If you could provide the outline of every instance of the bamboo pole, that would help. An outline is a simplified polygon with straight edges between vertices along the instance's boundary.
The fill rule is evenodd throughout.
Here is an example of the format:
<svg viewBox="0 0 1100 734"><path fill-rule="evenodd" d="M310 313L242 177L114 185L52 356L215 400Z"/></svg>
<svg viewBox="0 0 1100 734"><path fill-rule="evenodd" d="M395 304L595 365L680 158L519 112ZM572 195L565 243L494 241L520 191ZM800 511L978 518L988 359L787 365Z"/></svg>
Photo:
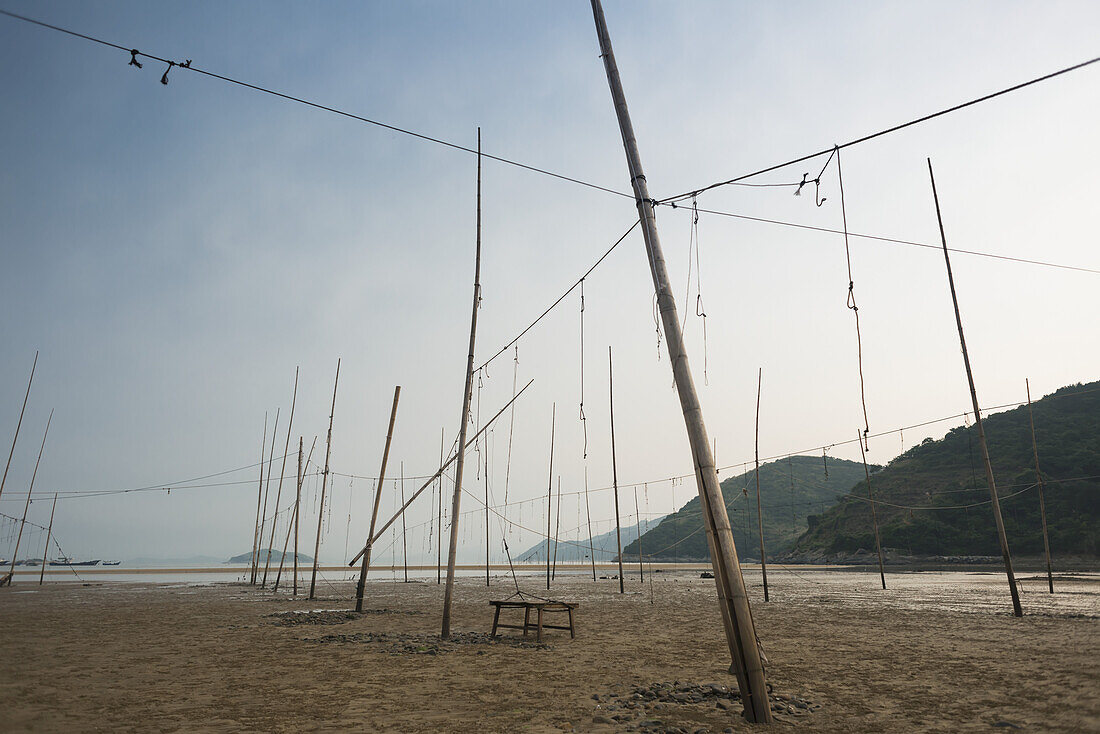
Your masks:
<svg viewBox="0 0 1100 734"><path fill-rule="evenodd" d="M52 506L50 519L47 530L47 534L41 563L39 585L41 586L44 581L44 573L47 563L49 543L52 535L52 528L58 495L59 494L55 493Z"/></svg>
<svg viewBox="0 0 1100 734"><path fill-rule="evenodd" d="M475 267L469 345L464 387L458 445L459 449L456 465L454 491L452 501L447 577L444 598L444 606L442 616L441 637L447 640L450 636L450 622L455 572L454 568L457 551L459 521L466 436L472 391L473 367L476 337L477 317L480 301L481 233L481 133L478 127L476 230Z"/></svg>
<svg viewBox="0 0 1100 734"><path fill-rule="evenodd" d="M401 389L399 384L395 389L382 460L376 488L368 538L373 538L375 530L382 492L388 458L396 417ZM366 551L363 555L359 579L356 591L356 612L362 612L365 582L369 570L372 542L368 541Z"/></svg>
<svg viewBox="0 0 1100 734"><path fill-rule="evenodd" d="M621 528L619 499L617 479L617 465L614 420L613 366L611 345L608 349L609 361L609 406L610 418L611 452L613 475L613 490L615 509L616 535L619 585L621 594L625 593L621 535Z"/></svg>
<svg viewBox="0 0 1100 734"><path fill-rule="evenodd" d="M256 516L254 527L254 540L250 562L250 584L255 584L256 578L256 559L258 554L260 539L260 518L261 504L263 493L263 480L264 474L263 465L265 460L264 455L266 444L266 439L267 421L268 415L265 410L264 429L263 438L261 444L261 461L259 465L260 469Z"/></svg>
<svg viewBox="0 0 1100 734"><path fill-rule="evenodd" d="M871 480L865 454L861 431L857 430L857 442L860 447L862 460L865 471L865 475L872 514L876 546L880 571L880 577L882 589L886 590L886 585L884 571L884 561L877 518L877 512L874 500Z"/></svg>
<svg viewBox="0 0 1100 734"><path fill-rule="evenodd" d="M51 410L47 423L38 455L30 483L15 548L13 552L9 580L9 586L14 580L14 571L23 532L26 523L26 519L36 477L50 425L52 421L53 410ZM45 563L45 557L42 562Z"/></svg>
<svg viewBox="0 0 1100 734"><path fill-rule="evenodd" d="M263 503L260 525L260 545L253 559L253 565L252 582L253 586L259 578L259 554L262 550L262 541L266 524L266 512L268 504L273 459L274 447L277 435L278 420L282 409L278 408L277 413L272 432L272 438L268 456L267 476L265 484Z"/></svg>
<svg viewBox="0 0 1100 734"><path fill-rule="evenodd" d="M442 510L442 477L441 473L436 481L438 498L437 513L437 586L442 583ZM441 427L440 452L440 465L443 466L445 439L445 429Z"/></svg>
<svg viewBox="0 0 1100 734"><path fill-rule="evenodd" d="M589 538L591 568L593 581L596 581L596 570L594 554L594 547L592 531L590 507L589 502L589 494L587 470L587 465L584 469L585 495L586 518L587 522Z"/></svg>
<svg viewBox="0 0 1100 734"><path fill-rule="evenodd" d="M485 579L487 588L490 586L490 527L489 504L488 448L488 440L485 447L484 463L485 491L485 505L486 557L485 571L486 575Z"/></svg>
<svg viewBox="0 0 1100 734"><path fill-rule="evenodd" d="M302 459L303 443L303 439L300 435L296 495L294 517L294 545L293 574L292 595L297 597L298 589L299 557L299 542L300 508L301 492L304 479Z"/></svg>
<svg viewBox="0 0 1100 734"><path fill-rule="evenodd" d="M291 412L287 428L287 434L277 490L277 495L273 513L271 531L261 588L265 589L277 524L277 519L281 497L281 490L285 473L286 460L289 452L289 445L296 403L296 394L298 382L299 368L296 366Z"/></svg>
<svg viewBox="0 0 1100 734"><path fill-rule="evenodd" d="M636 485L633 490L636 509L636 524L640 580L644 585L644 570L643 561L642 542L641 521L637 493Z"/></svg>
<svg viewBox="0 0 1100 734"><path fill-rule="evenodd" d="M549 590L551 582L551 549L550 547L551 535L553 484L553 469L554 449L556 418L556 403L552 403L552 426L550 446L550 454L548 478L547 526L546 541L546 589Z"/></svg>
<svg viewBox="0 0 1100 734"><path fill-rule="evenodd" d="M559 544L561 511L561 477L559 473L558 480L558 497L556 511L556 515L554 537L554 550L552 574L552 578L556 578L556 563Z"/></svg>
<svg viewBox="0 0 1100 734"><path fill-rule="evenodd" d="M408 583L407 543L406 536L407 531L406 516L402 513L402 535L403 557L403 567L404 583ZM402 505L404 504L405 499L403 465L403 461L399 463L400 485L400 493Z"/></svg>
<svg viewBox="0 0 1100 734"><path fill-rule="evenodd" d="M1029 418L1037 478L1039 489L1039 501L1040 505L1045 557L1047 570L1049 593L1054 594L1052 570L1047 521L1045 507L1044 482L1040 469L1033 415L1031 403L1029 382L1025 377L1025 385L1027 393Z"/></svg>
<svg viewBox="0 0 1100 734"><path fill-rule="evenodd" d="M36 352L23 402L14 436L2 479L0 479L0 497L2 497L3 491L16 445L30 392L37 363L39 353L36 349Z"/></svg>
<svg viewBox="0 0 1100 734"><path fill-rule="evenodd" d="M762 520L762 507L759 471L759 420L762 379L762 366L758 372L758 390L756 410L755 437L755 478L758 509L758 528L761 558L761 567L765 602L769 601L769 590L766 569L766 559Z"/></svg>
<svg viewBox="0 0 1100 734"><path fill-rule="evenodd" d="M992 468L964 334L953 277L931 161L927 159L928 167L936 209L942 244L963 358L972 400L981 454L985 466L987 480L991 496L991 502L1010 590L1014 616L1022 617L1022 610L1015 578L997 490Z"/></svg>
<svg viewBox="0 0 1100 734"><path fill-rule="evenodd" d="M660 314L667 342L671 364L698 479L700 496L707 495L703 505L708 513L706 520L715 539L712 556L720 602L729 608L722 614L728 645L736 652L734 666L745 707L745 717L749 722L770 723L772 718L759 646L750 606L701 410L684 347L675 300L667 272L656 226L653 201L650 196L600 0L591 0L601 54L619 124L628 163L628 169L640 219Z"/></svg>
<svg viewBox="0 0 1100 734"><path fill-rule="evenodd" d="M411 495L386 523L379 528L368 542L348 564L349 567L353 566L365 553L371 545L379 540L381 536L408 508L452 463L456 462L461 453L470 448L474 443L526 390L535 380L530 380L525 387L521 390L485 424L481 428L474 437L468 439L464 447L449 458L432 476L427 479L416 492Z"/></svg>
<svg viewBox="0 0 1100 734"><path fill-rule="evenodd" d="M326 453L325 464L322 476L322 484L314 555L311 574L309 600L315 599L315 590L319 561L319 548L321 541L321 534L325 500L330 463L333 420L335 408L341 359L338 358L331 409L326 441Z"/></svg>

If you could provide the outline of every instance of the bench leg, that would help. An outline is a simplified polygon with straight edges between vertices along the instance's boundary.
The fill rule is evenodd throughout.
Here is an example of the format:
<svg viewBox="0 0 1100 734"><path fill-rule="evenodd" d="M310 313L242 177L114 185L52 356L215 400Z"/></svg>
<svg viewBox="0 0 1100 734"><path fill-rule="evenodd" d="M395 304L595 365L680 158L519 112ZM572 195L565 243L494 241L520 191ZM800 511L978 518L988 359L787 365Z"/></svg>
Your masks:
<svg viewBox="0 0 1100 734"><path fill-rule="evenodd" d="M493 625L491 634L491 638L495 638L497 634L499 618L500 614L500 608L498 605L495 612Z"/></svg>
<svg viewBox="0 0 1100 734"><path fill-rule="evenodd" d="M525 613L523 633L524 637L528 636L528 631L530 624L530 608L525 606Z"/></svg>
<svg viewBox="0 0 1100 734"><path fill-rule="evenodd" d="M574 622L573 609L570 608L568 611L569 625L571 639L575 639L575 633Z"/></svg>
<svg viewBox="0 0 1100 734"><path fill-rule="evenodd" d="M540 644L542 640L543 620L543 611L541 607L537 611L537 634L536 641Z"/></svg>

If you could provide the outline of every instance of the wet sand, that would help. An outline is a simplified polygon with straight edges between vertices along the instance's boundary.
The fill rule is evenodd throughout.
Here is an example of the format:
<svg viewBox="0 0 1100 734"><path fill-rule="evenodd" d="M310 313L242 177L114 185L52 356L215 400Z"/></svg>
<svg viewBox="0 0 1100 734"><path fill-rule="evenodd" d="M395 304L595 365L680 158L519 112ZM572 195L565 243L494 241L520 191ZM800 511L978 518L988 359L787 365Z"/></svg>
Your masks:
<svg viewBox="0 0 1100 734"><path fill-rule="evenodd" d="M648 574L644 586L632 575L622 596L615 581L572 575L555 580L552 597L579 602L576 640L563 631L548 632L541 647L506 630L502 641L490 642L491 598L505 598L514 591L510 577L497 574L489 591L476 577L459 579L454 616L455 643L438 640L442 590L433 580L398 584L389 573L368 584L367 615L292 612L353 609L351 583L323 583L314 602L234 584L60 583L0 589L0 731L623 731L645 726L656 731L748 731L756 728L740 720L740 704L693 687L701 683L734 686L712 582L687 571ZM746 571L758 630L770 661L768 675L780 708L775 729L834 732L1033 731L1100 731L1100 576L1083 574L1056 580L1058 594L1046 594L1045 578L1029 576L1022 581L1025 618L1013 619L1003 574L889 573L887 592L878 588L878 574L769 568L771 602L763 604L758 572ZM519 580L525 591L543 595L544 580L530 575Z"/></svg>

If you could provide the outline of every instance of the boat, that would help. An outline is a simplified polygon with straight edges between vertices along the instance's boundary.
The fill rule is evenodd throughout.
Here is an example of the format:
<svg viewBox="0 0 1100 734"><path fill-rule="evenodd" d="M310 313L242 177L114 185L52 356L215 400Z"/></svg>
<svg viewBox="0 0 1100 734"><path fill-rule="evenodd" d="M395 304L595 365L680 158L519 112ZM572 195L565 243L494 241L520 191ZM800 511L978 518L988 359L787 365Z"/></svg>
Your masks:
<svg viewBox="0 0 1100 734"><path fill-rule="evenodd" d="M111 561L105 561L107 560L103 561L101 565L106 566L116 566L120 565L121 561L117 560Z"/></svg>
<svg viewBox="0 0 1100 734"><path fill-rule="evenodd" d="M99 559L87 561L74 561L64 557L55 561L50 561L49 566L94 566L100 563Z"/></svg>

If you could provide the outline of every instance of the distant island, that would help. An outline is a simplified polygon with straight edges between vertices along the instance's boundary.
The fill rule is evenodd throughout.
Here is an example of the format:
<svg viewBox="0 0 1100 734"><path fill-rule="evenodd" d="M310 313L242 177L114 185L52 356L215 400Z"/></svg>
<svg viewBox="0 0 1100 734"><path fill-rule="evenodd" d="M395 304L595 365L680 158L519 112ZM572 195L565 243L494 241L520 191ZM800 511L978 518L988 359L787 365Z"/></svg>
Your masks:
<svg viewBox="0 0 1100 734"><path fill-rule="evenodd" d="M252 555L251 551L230 558L224 563L237 564L246 564L251 563ZM306 554L298 553L298 564L312 564L314 559ZM281 562L283 555L281 551L271 550L271 563L276 564ZM258 551L258 557L261 564L266 563L269 549L262 549ZM293 563L294 553L287 553L286 563Z"/></svg>

